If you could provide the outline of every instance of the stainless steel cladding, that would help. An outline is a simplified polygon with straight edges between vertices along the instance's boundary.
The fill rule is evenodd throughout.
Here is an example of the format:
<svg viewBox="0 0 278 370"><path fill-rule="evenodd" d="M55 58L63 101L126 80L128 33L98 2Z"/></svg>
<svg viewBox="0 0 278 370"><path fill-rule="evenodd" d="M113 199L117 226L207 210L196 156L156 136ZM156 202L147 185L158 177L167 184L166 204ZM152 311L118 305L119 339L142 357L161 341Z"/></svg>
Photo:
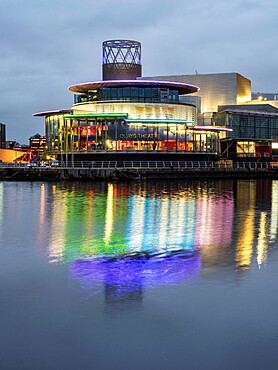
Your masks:
<svg viewBox="0 0 278 370"><path fill-rule="evenodd" d="M103 80L125 80L123 79L132 80L141 77L142 73L141 56L141 43L136 41L128 40L111 40L103 42L103 63L102 67L103 73Z"/></svg>

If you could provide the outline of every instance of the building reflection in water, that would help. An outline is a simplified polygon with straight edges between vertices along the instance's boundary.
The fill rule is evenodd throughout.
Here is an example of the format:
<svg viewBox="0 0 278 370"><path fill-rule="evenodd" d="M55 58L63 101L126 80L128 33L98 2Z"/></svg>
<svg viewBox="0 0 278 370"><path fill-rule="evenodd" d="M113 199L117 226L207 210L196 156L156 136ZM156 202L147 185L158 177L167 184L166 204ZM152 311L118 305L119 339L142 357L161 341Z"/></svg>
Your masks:
<svg viewBox="0 0 278 370"><path fill-rule="evenodd" d="M259 233L257 247L257 261L259 268L261 267L262 263L265 263L267 259L267 242L266 235L267 237L266 228L266 212L261 212L260 220Z"/></svg>
<svg viewBox="0 0 278 370"><path fill-rule="evenodd" d="M3 212L4 214L3 207L3 197L4 187L3 183L0 183L0 238L2 237L2 233L3 219Z"/></svg>
<svg viewBox="0 0 278 370"><path fill-rule="evenodd" d="M168 255L167 258L159 257L156 255L149 255L146 253L140 253L132 255L128 255L117 258L105 258L89 260L77 260L70 263L70 274L73 280L78 280L82 288L91 294L95 294L104 291L106 308L109 311L111 304L115 312L115 305L119 304L121 310L123 303L129 308L134 305L138 308L138 302L141 302L143 297L143 291L160 287L181 284L197 275L201 267L201 259L199 253L173 252Z"/></svg>
<svg viewBox="0 0 278 370"><path fill-rule="evenodd" d="M202 188L199 192L197 203L197 208L196 217L194 221L196 230L194 244L195 248L199 247L201 251L203 263L210 264L214 264L220 262L224 262L228 263L229 259L229 255L225 254L225 250L230 246L232 241L234 209L234 201L233 192L231 191L226 192L224 196L220 196L210 190Z"/></svg>
<svg viewBox="0 0 278 370"><path fill-rule="evenodd" d="M238 231L238 236L236 248L236 267L240 269L249 269L251 265L253 253L257 254L257 264L259 268L267 262L267 253L268 245L275 242L277 236L278 222L278 202L277 198L278 194L278 181L273 181L258 180L256 181L237 181L237 210L236 214L238 219L237 225ZM269 205L271 209L269 221L268 211L261 211L258 209ZM253 249L256 244L256 252Z"/></svg>
<svg viewBox="0 0 278 370"><path fill-rule="evenodd" d="M66 203L66 195L62 193L56 197L56 187L55 184L52 188L52 193L54 197L52 204L52 215L50 228L49 245L49 262L57 262L62 260L63 255L63 251L65 247L66 235L66 216L67 212Z"/></svg>
<svg viewBox="0 0 278 370"><path fill-rule="evenodd" d="M40 204L38 222L39 220L38 227L38 242L40 243L42 242L45 224L45 184L41 184L40 189Z"/></svg>
<svg viewBox="0 0 278 370"><path fill-rule="evenodd" d="M254 238L255 214L256 186L255 182L254 181L250 182L237 182L237 199L236 197L237 205L237 213L238 221L237 225L238 229L238 236L236 248L236 267L241 269L245 269L250 267L252 258Z"/></svg>
<svg viewBox="0 0 278 370"><path fill-rule="evenodd" d="M76 185L69 188L53 187L49 194L51 198L51 218L49 237L49 261L56 262L69 263L71 276L79 281L82 287L90 293L104 291L107 305L115 301L115 297L125 300L133 295L140 300L144 289L166 285L181 283L199 274L202 264L231 263L235 260L237 269L249 268L251 264L254 244L257 246L257 263L260 267L267 260L268 234L273 241L277 234L277 199L272 200L272 209L270 222L266 210L256 210L256 181L231 181L218 188L217 181L213 186L179 183L168 185L164 183L157 184L147 183ZM44 214L45 202L42 188L40 217ZM277 182L272 182L272 192L277 194Z"/></svg>
<svg viewBox="0 0 278 370"><path fill-rule="evenodd" d="M272 183L272 194L271 213L270 233L270 242L272 242L272 243L276 240L277 236L278 224L278 180L273 180Z"/></svg>

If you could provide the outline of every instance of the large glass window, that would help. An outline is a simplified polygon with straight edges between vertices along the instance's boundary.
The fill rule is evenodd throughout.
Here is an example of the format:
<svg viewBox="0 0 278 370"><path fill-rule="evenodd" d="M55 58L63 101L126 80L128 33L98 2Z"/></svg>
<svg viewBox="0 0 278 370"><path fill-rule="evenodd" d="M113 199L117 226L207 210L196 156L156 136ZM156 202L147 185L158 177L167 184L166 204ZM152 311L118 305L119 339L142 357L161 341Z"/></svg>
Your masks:
<svg viewBox="0 0 278 370"><path fill-rule="evenodd" d="M86 150L87 150L87 121L83 120L79 121L79 150L83 151Z"/></svg>
<svg viewBox="0 0 278 370"><path fill-rule="evenodd" d="M159 150L158 149L158 126L155 124L148 126L148 150L153 151Z"/></svg>
<svg viewBox="0 0 278 370"><path fill-rule="evenodd" d="M144 101L144 96L145 96L144 92L144 88L139 87L138 90L138 100L140 101Z"/></svg>
<svg viewBox="0 0 278 370"><path fill-rule="evenodd" d="M151 101L152 93L152 89L150 88L145 88L144 94L145 96L145 101Z"/></svg>
<svg viewBox="0 0 278 370"><path fill-rule="evenodd" d="M118 98L118 88L111 88L110 91L110 100L117 100Z"/></svg>
<svg viewBox="0 0 278 370"><path fill-rule="evenodd" d="M117 144L117 150L126 150L127 138L127 124L122 121L118 121L117 130L117 137L118 141Z"/></svg>
<svg viewBox="0 0 278 370"><path fill-rule="evenodd" d="M176 125L174 124L169 124L168 127L168 150L171 151L176 151L177 149L177 138Z"/></svg>
<svg viewBox="0 0 278 370"><path fill-rule="evenodd" d="M177 126L178 142L177 150L180 151L185 151L185 132L186 126L182 124L178 125Z"/></svg>
<svg viewBox="0 0 278 370"><path fill-rule="evenodd" d="M106 150L117 150L117 122L118 121L114 120L110 122L107 122L107 129L106 146Z"/></svg>
<svg viewBox="0 0 278 370"><path fill-rule="evenodd" d="M186 134L186 151L193 151L194 149L194 134L189 132L187 133Z"/></svg>
<svg viewBox="0 0 278 370"><path fill-rule="evenodd" d="M89 151L94 150L92 151L96 150L97 135L96 122L97 121L90 121L89 119L88 124L88 149Z"/></svg>
<svg viewBox="0 0 278 370"><path fill-rule="evenodd" d="M102 99L105 100L109 100L110 98L110 88L103 88L102 91Z"/></svg>
<svg viewBox="0 0 278 370"><path fill-rule="evenodd" d="M158 128L158 150L165 151L167 150L167 124L163 125L159 125Z"/></svg>
<svg viewBox="0 0 278 370"><path fill-rule="evenodd" d="M100 91L98 90L92 90L88 91L88 101L97 101L101 100L101 98Z"/></svg>
<svg viewBox="0 0 278 370"><path fill-rule="evenodd" d="M137 102L138 98L138 88L136 87L131 87L130 90L130 92L132 100L136 100Z"/></svg>
<svg viewBox="0 0 278 370"><path fill-rule="evenodd" d="M178 90L170 90L169 93L169 100L172 101L176 102L180 99L179 98Z"/></svg>
<svg viewBox="0 0 278 370"><path fill-rule="evenodd" d="M126 100L130 100L130 87L124 87L123 90L123 99Z"/></svg>
<svg viewBox="0 0 278 370"><path fill-rule="evenodd" d="M74 104L78 104L83 102L96 101L105 101L112 100L117 101L117 100L145 102L158 102L169 103L173 102L175 103L179 101L178 90L172 90L168 88L150 87L145 87L130 86L126 87L105 87L101 89L89 90L87 94L74 94Z"/></svg>

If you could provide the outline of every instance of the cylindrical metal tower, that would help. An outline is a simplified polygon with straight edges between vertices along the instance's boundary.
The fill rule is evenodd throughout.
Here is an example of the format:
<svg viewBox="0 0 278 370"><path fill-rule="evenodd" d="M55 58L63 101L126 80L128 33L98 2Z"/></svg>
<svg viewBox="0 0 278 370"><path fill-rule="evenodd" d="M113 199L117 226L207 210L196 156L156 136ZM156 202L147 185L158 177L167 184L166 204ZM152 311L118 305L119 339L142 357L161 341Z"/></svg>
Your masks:
<svg viewBox="0 0 278 370"><path fill-rule="evenodd" d="M103 80L122 80L120 79L131 80L136 79L136 77L141 77L142 72L141 57L141 43L136 41L128 40L111 40L103 42Z"/></svg>

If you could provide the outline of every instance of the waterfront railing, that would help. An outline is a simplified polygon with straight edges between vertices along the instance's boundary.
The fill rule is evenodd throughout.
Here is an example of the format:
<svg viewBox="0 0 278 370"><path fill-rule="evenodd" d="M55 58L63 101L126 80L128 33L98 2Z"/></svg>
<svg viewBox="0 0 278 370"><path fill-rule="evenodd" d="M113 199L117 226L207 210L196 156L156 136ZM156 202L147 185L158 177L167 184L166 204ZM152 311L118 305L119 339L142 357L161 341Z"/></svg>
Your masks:
<svg viewBox="0 0 278 370"><path fill-rule="evenodd" d="M161 169L166 168L174 170L175 169L215 169L219 168L232 169L243 169L247 170L258 169L278 169L278 162L242 162L220 161L216 162L208 161L73 161L62 161L54 163L56 165L46 164L41 165L33 163L24 163L20 162L14 163L8 163L0 162L0 168L15 168L38 169L72 168L79 169Z"/></svg>

